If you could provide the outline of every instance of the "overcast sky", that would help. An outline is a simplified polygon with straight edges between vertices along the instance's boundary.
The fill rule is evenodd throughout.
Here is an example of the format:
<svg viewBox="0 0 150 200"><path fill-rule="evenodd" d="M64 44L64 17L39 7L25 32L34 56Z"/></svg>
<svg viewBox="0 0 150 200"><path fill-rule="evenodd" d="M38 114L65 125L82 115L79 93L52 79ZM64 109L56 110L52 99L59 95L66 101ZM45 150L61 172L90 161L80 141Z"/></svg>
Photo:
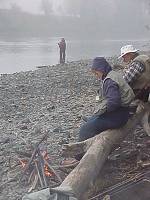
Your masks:
<svg viewBox="0 0 150 200"><path fill-rule="evenodd" d="M10 8L12 4L16 3L16 4L20 6L23 11L27 11L33 13L37 13L41 12L41 0L0 0L0 7L3 8ZM61 5L61 0L49 0L49 3L50 1L53 5L53 9L56 10L56 6L57 8L60 3Z"/></svg>
<svg viewBox="0 0 150 200"><path fill-rule="evenodd" d="M141 10L143 9L144 2L149 1L149 0L0 0L0 8L10 8L13 4L17 4L23 11L25 11L33 13L42 13L42 1L46 4L45 5L49 2L51 5L53 12L56 14L64 15L67 14L72 15L70 14L78 15L78 13L83 14L81 13L81 9L82 7L82 12L84 11L84 7L88 7L89 13L90 11L94 14L95 11L100 13L101 12L105 10L106 15L109 15L120 11L120 15L121 15L120 6L118 9L117 5L122 5L123 8L128 7L130 12L131 10L131 6L133 10L133 16L136 9ZM124 12L127 12L126 8Z"/></svg>
<svg viewBox="0 0 150 200"><path fill-rule="evenodd" d="M70 11L74 10L75 12L75 8L78 9L81 5L83 6L89 3L91 4L92 2L93 6L96 6L96 2L97 0L90 1L88 0L44 0L42 1L49 2L52 4L53 11L56 13L60 13L61 12L62 14L70 10ZM10 8L12 4L16 4L20 6L23 11L27 11L33 13L37 13L41 12L41 1L43 0L0 0L0 8ZM103 3L103 5L107 5L114 8L115 7L114 0L104 0Z"/></svg>
<svg viewBox="0 0 150 200"><path fill-rule="evenodd" d="M91 38L93 33L99 35L99 34L108 36L114 34L116 37L116 33L120 34L120 38L122 35L130 37L137 34L142 36L145 30L146 33L150 31L150 0L0 0L0 8L6 9L13 8L10 12L2 12L5 18L1 18L0 24L1 32L8 33L12 31L15 34L19 32L18 30L23 30L30 33L32 32L38 34L42 28L48 33L54 34L58 32L74 34L74 35L82 33L85 34L85 26L87 31L91 31ZM37 17L32 16L32 20L28 19L28 15L21 14L23 12L18 12L22 17L18 19L14 13L18 13L16 12L20 10L36 14L40 13L44 15L42 17L36 16ZM44 20L44 24L42 20L39 28L38 21L36 25L36 19ZM28 22L23 26L22 21ZM62 20L65 25L61 26ZM62 16L57 18L56 14ZM14 18L11 18L11 13ZM68 17L62 17L63 16L70 16ZM6 17L6 13L9 13ZM48 20L51 18L53 20ZM34 18L34 22L32 21Z"/></svg>

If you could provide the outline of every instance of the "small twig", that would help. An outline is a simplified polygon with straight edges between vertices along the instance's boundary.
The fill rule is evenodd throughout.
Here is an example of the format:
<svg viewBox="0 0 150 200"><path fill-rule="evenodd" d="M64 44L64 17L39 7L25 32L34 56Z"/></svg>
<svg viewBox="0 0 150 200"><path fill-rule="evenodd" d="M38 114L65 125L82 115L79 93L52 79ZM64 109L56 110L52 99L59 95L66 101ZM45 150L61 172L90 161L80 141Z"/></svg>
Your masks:
<svg viewBox="0 0 150 200"><path fill-rule="evenodd" d="M28 191L29 193L33 190L34 190L38 182L38 177L36 173L35 176L33 183L31 187Z"/></svg>
<svg viewBox="0 0 150 200"><path fill-rule="evenodd" d="M38 150L39 160L41 167L42 174L45 186L46 188L48 186L47 183L45 174L44 169L44 158L41 153L40 150Z"/></svg>
<svg viewBox="0 0 150 200"><path fill-rule="evenodd" d="M54 169L60 169L67 168L71 168L76 167L79 163L79 161L76 161L75 163L67 165L64 165L52 166Z"/></svg>
<svg viewBox="0 0 150 200"><path fill-rule="evenodd" d="M31 157L28 163L25 167L24 172L23 172L21 177L20 178L19 182L20 182L28 169L32 162L37 152L37 149L35 148L34 152L33 152Z"/></svg>
<svg viewBox="0 0 150 200"><path fill-rule="evenodd" d="M48 166L48 167L53 173L57 178L60 183L62 183L62 179L61 178L55 170L48 162L48 161L44 159L45 164Z"/></svg>
<svg viewBox="0 0 150 200"><path fill-rule="evenodd" d="M59 176L55 170L47 161L42 155L40 151L39 152L40 157L42 157L45 165L49 166L48 167L53 173L57 178L61 184L62 182L62 180L60 176Z"/></svg>
<svg viewBox="0 0 150 200"><path fill-rule="evenodd" d="M35 169L33 169L29 177L28 182L29 184L31 181L32 177L35 172Z"/></svg>
<svg viewBox="0 0 150 200"><path fill-rule="evenodd" d="M68 175L69 173L69 171L67 169L63 168L59 169L61 171L65 174Z"/></svg>
<svg viewBox="0 0 150 200"><path fill-rule="evenodd" d="M39 178L40 184L42 188L44 187L41 177L38 167L37 161L35 161L35 165L38 177Z"/></svg>

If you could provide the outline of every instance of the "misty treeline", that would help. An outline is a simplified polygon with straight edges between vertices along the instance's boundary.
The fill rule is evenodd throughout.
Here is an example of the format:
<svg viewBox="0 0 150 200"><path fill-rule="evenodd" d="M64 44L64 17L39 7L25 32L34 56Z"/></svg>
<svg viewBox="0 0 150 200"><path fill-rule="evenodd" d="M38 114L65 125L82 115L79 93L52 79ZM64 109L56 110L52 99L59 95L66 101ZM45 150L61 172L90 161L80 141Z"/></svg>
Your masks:
<svg viewBox="0 0 150 200"><path fill-rule="evenodd" d="M63 3L57 8L57 14L54 12L53 7L51 0L41 0L41 6L42 14L40 13L35 15L30 13L24 12L16 3L12 3L10 9L0 9L0 35L3 36L31 36L76 36L92 38L98 37L99 38L112 38L116 39L127 38L135 38L139 37L143 38L149 35L150 27L150 0L102 0L62 0ZM0 4L6 1L12 1L10 0L0 0Z"/></svg>

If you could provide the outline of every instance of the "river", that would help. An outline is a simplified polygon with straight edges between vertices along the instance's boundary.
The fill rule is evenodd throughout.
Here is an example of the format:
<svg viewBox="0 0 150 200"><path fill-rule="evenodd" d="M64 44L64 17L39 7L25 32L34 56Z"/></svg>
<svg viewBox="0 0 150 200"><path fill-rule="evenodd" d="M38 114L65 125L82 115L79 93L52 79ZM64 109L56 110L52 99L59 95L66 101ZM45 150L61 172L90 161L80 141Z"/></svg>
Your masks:
<svg viewBox="0 0 150 200"><path fill-rule="evenodd" d="M59 51L57 43L61 38L50 37L52 38L48 38L40 39L42 38L19 39L0 39L0 74L5 73L13 73L22 71L33 70L38 66L53 65L59 63ZM144 50L149 50L150 45L150 41L146 40L91 40L67 39L66 37L67 45L67 56L66 61L72 61L76 60L93 58L97 56L108 56L119 55L120 51L120 47L127 44L134 44L138 48Z"/></svg>

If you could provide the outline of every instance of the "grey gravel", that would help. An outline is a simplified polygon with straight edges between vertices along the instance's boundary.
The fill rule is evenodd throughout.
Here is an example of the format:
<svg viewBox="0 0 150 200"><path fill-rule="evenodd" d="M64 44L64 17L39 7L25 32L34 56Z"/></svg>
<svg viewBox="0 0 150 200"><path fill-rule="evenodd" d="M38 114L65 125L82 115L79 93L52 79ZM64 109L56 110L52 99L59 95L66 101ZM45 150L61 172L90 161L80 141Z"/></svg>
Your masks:
<svg viewBox="0 0 150 200"><path fill-rule="evenodd" d="M82 115L92 115L95 107L95 97L97 89L99 89L99 83L89 71L89 67L91 64L91 60L79 60L81 61L72 62L61 65L42 67L34 71L30 71L11 74L1 74L0 79L0 157L0 185L4 183L19 172L22 173L20 165L11 169L12 166L19 162L18 159L19 155L17 155L16 150L27 151L29 150L29 144L35 145L40 139L44 133L48 131L48 151L52 164L58 164L62 160L61 151L62 144L77 141L79 128L83 122L82 119ZM29 190L29 185L25 185L24 182L18 183L18 177L17 181L11 182L3 187L0 188L0 199L7 200L18 200ZM107 60L115 65L118 61L116 56ZM6 168L8 173L2 173ZM120 70L117 66L115 70Z"/></svg>

